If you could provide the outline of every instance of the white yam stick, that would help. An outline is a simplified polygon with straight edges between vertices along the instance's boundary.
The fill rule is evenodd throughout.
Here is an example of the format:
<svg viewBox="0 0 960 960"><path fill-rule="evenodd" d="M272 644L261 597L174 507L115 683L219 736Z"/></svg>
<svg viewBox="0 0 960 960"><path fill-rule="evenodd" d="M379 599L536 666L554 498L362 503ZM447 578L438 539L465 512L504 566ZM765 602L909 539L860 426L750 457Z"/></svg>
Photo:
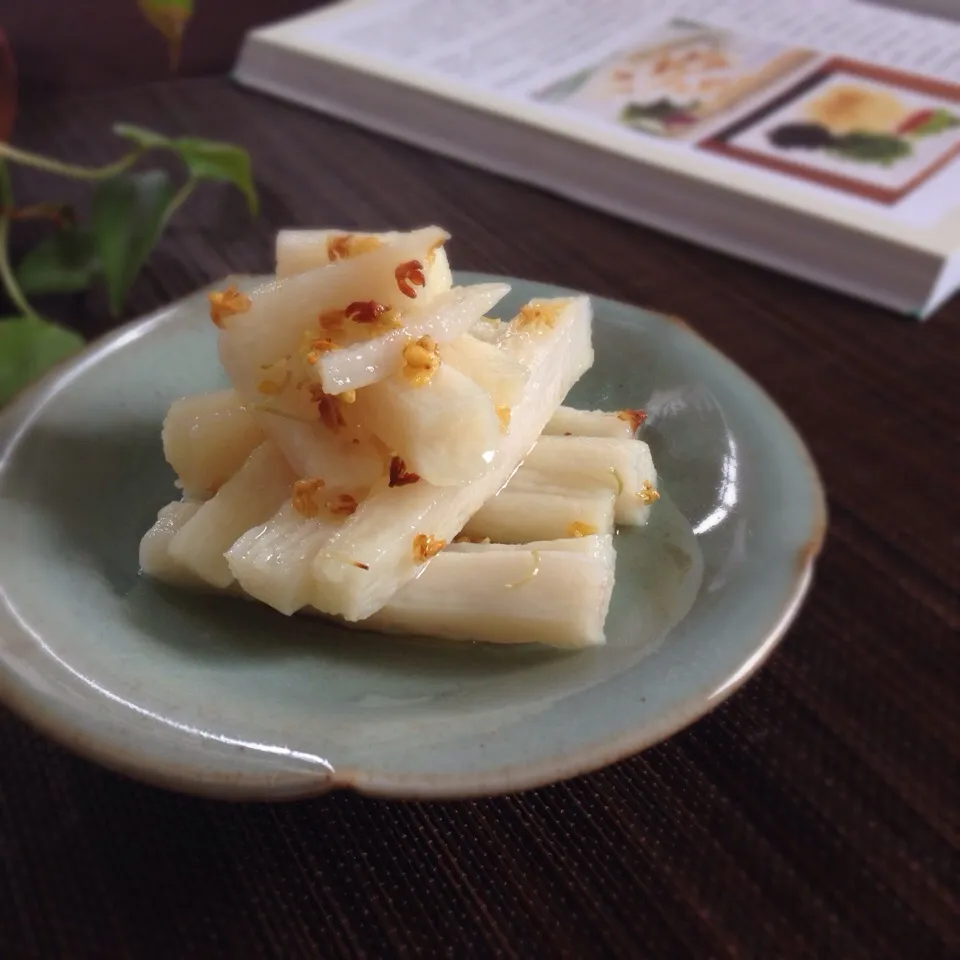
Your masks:
<svg viewBox="0 0 960 960"><path fill-rule="evenodd" d="M587 411L561 405L543 431L545 435L560 435L630 439L635 435L636 429L627 414L633 411L622 411L626 415L621 418L620 411L610 412L599 410Z"/></svg>
<svg viewBox="0 0 960 960"><path fill-rule="evenodd" d="M169 553L169 546L174 536L184 524L196 514L203 504L193 501L175 501L166 505L159 511L157 520L142 538L139 550L139 564L142 573L173 585L194 587L204 583L190 568L172 558Z"/></svg>
<svg viewBox="0 0 960 960"><path fill-rule="evenodd" d="M364 619L382 607L402 584L413 578L422 568L422 547L453 539L479 507L504 485L531 447L571 386L593 362L591 339L591 308L589 298L579 297L550 303L552 324L514 325L508 341L511 355L527 365L530 372L523 398L514 406L508 431L501 439L487 473L463 487L437 487L423 481L373 492L315 559L313 565L316 589L313 605L324 612L355 620Z"/></svg>
<svg viewBox="0 0 960 960"><path fill-rule="evenodd" d="M310 372L321 383L325 392L333 396L352 389L359 389L400 372L404 364L403 350L412 341L427 335L439 343L458 337L481 315L509 292L509 284L492 283L458 287L439 294L421 306L409 309L402 318L402 327L365 341L361 341L324 353Z"/></svg>
<svg viewBox="0 0 960 960"><path fill-rule="evenodd" d="M237 471L252 451L263 439L263 432L247 411L235 391L227 389L178 399L170 407L162 427L162 440L165 457L178 476L178 483L188 498L204 499L213 495L219 487Z"/></svg>
<svg viewBox="0 0 960 960"><path fill-rule="evenodd" d="M569 493L582 493L599 490L611 490L616 493L615 518L618 524L641 525L647 522L651 503L657 498L657 476L647 443L639 440L592 437L542 436L509 482L504 493L563 491Z"/></svg>
<svg viewBox="0 0 960 960"><path fill-rule="evenodd" d="M239 467L245 457L263 438L262 432L235 392L229 389L182 398L172 404L165 421L163 436L167 458L180 477L188 499L205 499ZM628 441L633 431L630 423L614 412L578 410L562 406L547 425L543 436L603 437ZM331 486L352 486L353 474L342 475L335 465L332 472L318 452L305 452L294 466L296 472L303 476L328 476ZM380 455L371 454L371 482L382 470ZM525 373L525 369L497 349L502 362ZM343 408L348 426L359 418L348 406ZM338 439L342 446L351 445L354 434L349 432ZM326 429L317 424L311 428L319 433ZM337 462L338 451L327 456ZM650 481L655 485L656 476L649 476ZM501 394L501 399L508 400L507 394Z"/></svg>
<svg viewBox="0 0 960 960"><path fill-rule="evenodd" d="M596 538L604 547L592 553L534 548L510 551L491 546L463 552L443 552L426 567L421 576L402 587L384 608L359 625L382 631L409 633L455 640L473 640L511 644L536 642L562 648L579 648L604 644L604 625L614 585L614 552L611 536Z"/></svg>
<svg viewBox="0 0 960 960"><path fill-rule="evenodd" d="M586 537L576 540L562 540L516 546L456 544L441 553L424 571L422 576L408 583L387 605L367 621L352 625L377 630L459 640L505 643L537 642L561 648L580 648L604 643L604 625L614 584L615 556L611 537ZM199 505L175 502L162 509L157 523L145 537L141 549L141 572L173 585L210 589L209 585L169 558L170 537ZM243 584L235 583L224 591L235 595Z"/></svg>
<svg viewBox="0 0 960 960"><path fill-rule="evenodd" d="M224 484L212 499L205 502L177 532L170 542L169 553L172 560L184 566L214 587L227 587L235 580L223 555L243 533L272 516L291 493L292 484L296 478L279 450L271 442L264 442L254 451L236 474Z"/></svg>
<svg viewBox="0 0 960 960"><path fill-rule="evenodd" d="M329 310L342 310L354 302L374 301L389 309L402 312L414 306L422 289L399 282L394 272L399 265L412 260L425 264L432 246L445 240L448 235L438 228L428 228L399 236L397 240L364 254L337 262L264 286L250 293L250 309L223 317L219 341L220 360L232 384L265 433L278 445L300 476L320 476L337 485L365 486L374 481L379 464L369 447L362 443L345 450L327 429L318 427L309 387L317 365L309 363L312 339L320 336L319 316ZM336 471L336 480L327 475Z"/></svg>
<svg viewBox="0 0 960 960"><path fill-rule="evenodd" d="M547 491L514 491L512 479L505 489L482 505L478 511L466 522L462 532L464 536L476 539L489 538L494 542L514 544L537 540L550 540L595 533L605 535L613 533L615 496L613 491L600 489L566 492L555 488Z"/></svg>
<svg viewBox="0 0 960 960"><path fill-rule="evenodd" d="M396 231L374 232L360 232L330 228L326 229L287 229L278 231L275 244L276 273L277 279L284 279L337 260L350 258L370 251L385 243L390 243L401 235Z"/></svg>
<svg viewBox="0 0 960 960"><path fill-rule="evenodd" d="M184 398L172 404L164 424L163 439L168 462L184 477L189 469L190 485L183 481L184 495L190 499L207 499L240 467L248 455L265 439L260 424L262 418L273 422L272 433L285 439L283 446L293 450L287 460L298 477L322 477L330 488L367 488L386 473L383 454L369 443L355 444L359 431L352 429L349 405L342 405L345 426L334 431L317 420L318 408L305 400L302 412L303 420L290 419L294 415L282 410L273 410L267 402L259 406L259 418L254 417L234 390L228 389Z"/></svg>
<svg viewBox="0 0 960 960"><path fill-rule="evenodd" d="M443 362L428 381L418 385L401 375L385 379L358 392L355 411L362 423L392 450L402 457L407 470L436 485L458 485L475 479L485 471L499 443L501 426L491 398L478 384Z"/></svg>
<svg viewBox="0 0 960 960"><path fill-rule="evenodd" d="M489 316L483 316L469 328L468 334L474 338L492 345L496 345L500 340L507 328L507 324L496 318Z"/></svg>
<svg viewBox="0 0 960 960"><path fill-rule="evenodd" d="M467 553L501 551L509 552L539 550L560 551L598 556L605 555L602 551L607 538L601 535L586 535L586 536L541 540L517 543L476 542L468 540L456 540L444 548L442 555L449 553Z"/></svg>
<svg viewBox="0 0 960 960"><path fill-rule="evenodd" d="M527 378L527 372L524 366L494 344L483 341L472 335L466 334L443 344L439 350L442 362L453 367L471 379L487 392L496 406L511 408L520 398Z"/></svg>
<svg viewBox="0 0 960 960"><path fill-rule="evenodd" d="M397 240L356 257L337 261L285 279L265 284L250 293L251 307L245 312L232 314L223 319L220 336L220 349L223 365L241 396L255 390L261 367L299 351L305 333L319 332L318 316L328 310L343 309L352 302L372 300L401 312L414 308L423 288L412 287L413 297L406 296L395 276L395 270L402 263L414 260L425 263L430 247L447 239L448 234L439 228L431 227L398 236Z"/></svg>
<svg viewBox="0 0 960 960"><path fill-rule="evenodd" d="M276 277L282 279L296 275L338 259L344 259L376 249L380 245L394 242L404 234L394 231L374 233L350 231L337 229L320 230L282 230L278 232L276 243ZM433 252L431 260L425 266L429 267L422 298L427 299L450 288L452 284L452 276L445 248L441 246Z"/></svg>
<svg viewBox="0 0 960 960"><path fill-rule="evenodd" d="M344 518L335 516L326 511L313 518L305 518L287 502L269 521L250 529L238 539L226 553L226 560L233 575L246 593L286 615L292 614L309 603L313 590L311 560L344 522ZM317 501L324 501L323 490L317 493Z"/></svg>
<svg viewBox="0 0 960 960"><path fill-rule="evenodd" d="M283 452L294 473L300 478L322 478L330 488L369 488L386 472L383 454L367 440L360 441L356 434L347 427L332 431L326 424L300 422L290 419L282 413L266 411L259 414L258 423L270 422L271 438Z"/></svg>

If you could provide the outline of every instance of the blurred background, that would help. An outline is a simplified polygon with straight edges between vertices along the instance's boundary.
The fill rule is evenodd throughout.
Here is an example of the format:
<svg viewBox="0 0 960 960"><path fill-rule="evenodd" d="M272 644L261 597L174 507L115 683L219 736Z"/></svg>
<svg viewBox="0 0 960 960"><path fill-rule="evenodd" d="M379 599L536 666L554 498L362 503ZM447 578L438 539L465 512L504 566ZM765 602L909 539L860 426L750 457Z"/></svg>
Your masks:
<svg viewBox="0 0 960 960"><path fill-rule="evenodd" d="M131 0L88 0L80 14L75 0L15 0L0 6L0 29L5 31L17 58L22 94L26 96L68 91L79 91L169 78L169 59L164 43ZM326 5L312 0L219 0L198 3L184 38L181 71L185 75L221 74L230 68L243 37L251 27Z"/></svg>
<svg viewBox="0 0 960 960"><path fill-rule="evenodd" d="M131 0L87 0L80 15L73 0L12 0L0 11L0 28L5 30L17 56L24 94L87 90L112 85L149 81L169 77L166 48ZM218 0L199 2L184 41L182 71L186 76L220 73L230 69L245 32L253 26L274 21L328 4L332 0ZM960 0L860 0L871 3L960 19ZM78 42L78 29L83 41Z"/></svg>

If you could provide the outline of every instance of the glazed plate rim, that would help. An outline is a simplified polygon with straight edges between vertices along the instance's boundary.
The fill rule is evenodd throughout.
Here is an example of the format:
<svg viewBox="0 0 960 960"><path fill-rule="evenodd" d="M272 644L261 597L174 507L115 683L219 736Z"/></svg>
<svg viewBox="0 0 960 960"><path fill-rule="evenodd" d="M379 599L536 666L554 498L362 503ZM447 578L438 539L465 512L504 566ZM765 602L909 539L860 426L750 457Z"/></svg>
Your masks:
<svg viewBox="0 0 960 960"><path fill-rule="evenodd" d="M467 799L532 789L596 770L649 748L698 720L728 698L760 669L794 620L808 592L827 528L826 498L819 473L802 438L781 408L749 374L678 318L590 294L592 300L675 328L713 354L713 361L725 367L727 375L749 384L795 446L798 461L806 466L814 506L810 535L796 557L789 589L772 622L757 632L751 655L731 670L726 683L677 698L673 708L660 714L657 719L566 752L547 753L529 762L462 772L424 774L338 766L305 774L300 770L283 774L265 764L262 771L253 771L245 764L234 773L224 770L215 776L198 778L195 766L151 763L148 752L139 750L136 737L130 738L110 718L95 736L80 737L71 729L70 713L56 697L31 693L19 680L9 661L17 659L19 650L40 640L23 625L11 622L9 628L16 636L0 635L0 701L32 726L71 751L116 772L159 787L212 798L239 800L290 800L319 795L335 789L351 789L367 795L396 799ZM130 322L89 343L80 353L66 360L0 410L0 471L11 458L18 444L48 403L63 389L103 359L177 318L180 307L217 285L213 284ZM462 271L472 282L497 281L543 284L561 291L567 289L551 283ZM0 614L11 621L5 592L0 584Z"/></svg>

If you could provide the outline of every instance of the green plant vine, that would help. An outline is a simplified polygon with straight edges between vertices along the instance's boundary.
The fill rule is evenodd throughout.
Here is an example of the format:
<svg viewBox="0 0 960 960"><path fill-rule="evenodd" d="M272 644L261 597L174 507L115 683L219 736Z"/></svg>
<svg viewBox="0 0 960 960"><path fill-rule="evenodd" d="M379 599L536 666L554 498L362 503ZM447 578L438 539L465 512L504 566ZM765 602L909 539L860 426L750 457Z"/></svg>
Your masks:
<svg viewBox="0 0 960 960"><path fill-rule="evenodd" d="M117 123L112 130L127 147L119 158L103 166L88 167L23 150L10 142L16 104L16 70L11 50L0 30L0 288L14 313L0 318L0 405L49 367L83 346L80 335L41 315L31 302L34 297L84 292L99 283L104 286L111 315L119 316L128 292L173 215L203 181L229 184L244 196L251 214L256 214L257 202L249 155L243 148L229 143L193 137L171 137L137 126ZM72 208L53 202L17 206L9 171L13 164L92 185L91 210L83 221ZM177 67L183 33L193 11L193 0L137 0L142 13L168 43L172 68ZM14 264L10 254L10 236L18 220L41 220L50 226L41 240ZM147 166L146 158L163 154L175 157L185 174L179 187L164 169Z"/></svg>

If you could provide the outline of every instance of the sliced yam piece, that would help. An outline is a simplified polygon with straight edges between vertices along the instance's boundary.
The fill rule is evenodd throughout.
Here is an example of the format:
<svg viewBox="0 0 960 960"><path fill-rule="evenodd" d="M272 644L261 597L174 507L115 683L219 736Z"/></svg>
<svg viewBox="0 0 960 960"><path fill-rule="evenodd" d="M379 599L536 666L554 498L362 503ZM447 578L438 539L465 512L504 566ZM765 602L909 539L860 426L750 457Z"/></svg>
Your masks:
<svg viewBox="0 0 960 960"><path fill-rule="evenodd" d="M613 533L615 493L599 489L569 492L552 488L546 491L514 491L512 479L505 489L482 505L463 527L462 535L474 539L488 538L497 543L521 544L537 540L549 540L594 534L607 535Z"/></svg>
<svg viewBox="0 0 960 960"><path fill-rule="evenodd" d="M398 373L403 367L403 350L412 341L427 335L439 344L457 338L480 316L509 292L509 285L500 283L489 283L454 288L438 295L422 306L409 310L402 318L403 328L388 331L379 336L323 353L313 368L312 374L328 394L336 395L348 390L359 389Z"/></svg>
<svg viewBox="0 0 960 960"><path fill-rule="evenodd" d="M389 632L399 632L450 639L510 643L538 642L567 649L604 643L603 628L614 583L614 551L611 537L590 536L579 539L538 542L515 546L496 544L455 544L443 551L424 571L422 576L406 585L387 606L361 625ZM254 580L239 578L231 590L264 601L287 614L304 606L296 600L278 606L279 595L267 586L268 582L293 597L283 555L291 559L302 553L310 536L323 536L322 530L283 510L273 519L279 522L270 532L257 527L241 538L228 554L231 560L253 556L255 539L262 539L261 559L248 572L245 559L239 559L241 567L255 579L265 574L256 591L249 589ZM173 535L202 505L178 501L165 506L141 545L141 565L143 573L176 586L204 587L205 583L169 557L169 544ZM557 557L576 558L574 565ZM257 595L265 591L271 599Z"/></svg>
<svg viewBox="0 0 960 960"><path fill-rule="evenodd" d="M570 330L571 324L577 325L575 318L586 315L592 324L592 304L587 296L576 296L533 300L523 307L518 315L508 322L499 324L502 332L498 339L498 343L507 355L528 366L540 361L544 343L550 342L558 330ZM591 366L593 361L592 343L589 356ZM550 414L556 413L557 405ZM533 311L531 320L529 311Z"/></svg>
<svg viewBox="0 0 960 960"><path fill-rule="evenodd" d="M571 650L605 643L604 626L614 584L615 557L611 536L600 538L604 545L593 552L540 549L505 550L492 545L462 552L443 551L423 571L421 576L402 587L384 607L362 624L386 632L399 632L458 640L472 640L511 644L535 642Z"/></svg>
<svg viewBox="0 0 960 960"><path fill-rule="evenodd" d="M163 439L168 460L180 476L187 499L207 499L239 468L255 447L265 439L260 421L271 423L271 432L295 473L301 477L322 477L330 487L368 487L385 475L386 464L383 451L366 442L355 442L362 434L353 428L348 406L337 400L332 409L343 413L344 425L335 429L320 421L318 407L304 391L302 420L287 411L272 407L268 396L250 412L234 390L228 389L177 400L171 407L164 424Z"/></svg>
<svg viewBox="0 0 960 960"><path fill-rule="evenodd" d="M142 573L175 586L195 587L204 583L193 570L172 558L169 553L169 546L177 532L197 513L202 504L194 501L175 501L166 505L159 511L157 520L141 540L139 551L139 565Z"/></svg>
<svg viewBox="0 0 960 960"><path fill-rule="evenodd" d="M317 380L315 361L325 347L314 346L318 341L365 340L382 326L386 315L396 319L417 306L424 287L415 278L397 274L403 267L423 263L433 244L443 241L448 234L436 227L401 235L396 240L354 258L340 260L295 276L261 286L252 292L246 309L220 318L219 352L222 365L243 401L251 406L269 396L273 405L294 414L301 412L297 387L304 380ZM332 314L336 329L327 331L321 324L321 318Z"/></svg>
<svg viewBox="0 0 960 960"><path fill-rule="evenodd" d="M306 518L287 502L266 522L250 529L240 537L226 553L226 559L231 572L246 593L286 615L291 615L309 603L313 590L311 566L312 559L340 527L345 518L324 510L316 517ZM319 502L327 498L322 490L316 495ZM329 495L331 500L339 495Z"/></svg>
<svg viewBox="0 0 960 960"><path fill-rule="evenodd" d="M278 231L275 244L276 274L277 279L285 279L337 260L348 259L371 251L384 244L394 241L400 235L397 231L374 232L357 232L332 228L319 230L305 229L288 229Z"/></svg>
<svg viewBox="0 0 960 960"><path fill-rule="evenodd" d="M497 344L507 329L507 325L497 318L485 315L470 327L468 331L469 335L479 340L493 345Z"/></svg>
<svg viewBox="0 0 960 960"><path fill-rule="evenodd" d="M407 470L438 486L462 484L478 477L486 470L500 439L500 423L491 398L479 385L442 361L427 383L417 384L401 373L359 390L354 408L364 424L391 450L400 455Z"/></svg>
<svg viewBox="0 0 960 960"><path fill-rule="evenodd" d="M382 451L367 440L361 440L346 419L350 414L349 410L332 406L344 416L344 426L332 428L329 424L321 422L307 422L295 419L285 412L265 404L257 412L258 422L267 425L271 439L283 453L297 477L321 477L329 487L368 487L385 475L386 465Z"/></svg>
<svg viewBox="0 0 960 960"><path fill-rule="evenodd" d="M280 451L271 442L264 442L250 456L237 473L178 530L169 545L169 555L174 562L181 564L211 586L222 588L230 586L234 579L224 554L250 528L262 523L276 512L284 500L290 497L293 484L296 478Z"/></svg>
<svg viewBox="0 0 960 960"><path fill-rule="evenodd" d="M651 504L657 499L657 476L648 445L641 440L592 437L541 436L503 492L536 492L560 490L570 493L585 493L598 490L615 492L615 519L618 524L642 525L647 522Z"/></svg>
<svg viewBox="0 0 960 960"><path fill-rule="evenodd" d="M612 545L612 537L601 535L584 535L586 536L531 541L520 543L503 543L488 541L477 542L457 539L444 548L443 553L506 551L559 551L586 554L593 556L606 556L606 548Z"/></svg>
<svg viewBox="0 0 960 960"><path fill-rule="evenodd" d="M440 345L441 360L471 379L488 393L496 406L511 408L521 397L527 378L527 368L493 344L467 334Z"/></svg>
<svg viewBox="0 0 960 960"><path fill-rule="evenodd" d="M428 255L426 266L426 281L423 292L423 301L428 302L440 294L451 289L453 282L452 272L445 246L440 246Z"/></svg>
<svg viewBox="0 0 960 960"><path fill-rule="evenodd" d="M331 310L342 311L353 303L374 303L393 311L406 311L414 307L422 290L411 278L397 278L397 268L405 263L424 263L433 246L449 236L437 227L412 232L354 258L345 259L263 287L251 293L249 310L223 317L219 341L220 360L233 385L262 430L279 447L298 473L308 476L338 470L337 484L362 486L374 482L377 457L362 442L345 449L316 425L317 411L309 388L315 366L313 345L321 335L320 316Z"/></svg>
<svg viewBox="0 0 960 960"><path fill-rule="evenodd" d="M561 405L544 430L545 435L593 437L607 437L619 439L629 439L635 436L641 411L625 411L611 412L599 410L587 411Z"/></svg>
<svg viewBox="0 0 960 960"><path fill-rule="evenodd" d="M340 615L349 620L362 620L381 608L398 589L421 571L424 559L440 543L452 540L476 511L507 482L573 384L593 362L590 301L585 296L558 303L553 326L543 325L510 338L510 354L528 366L529 376L523 396L513 409L509 429L501 436L488 470L478 479L460 487L438 487L423 481L372 492L313 562L316 594L311 604L326 613Z"/></svg>
<svg viewBox="0 0 960 960"><path fill-rule="evenodd" d="M227 389L178 399L170 407L162 427L162 440L165 457L178 476L179 484L187 497L201 499L211 497L220 486L236 472L256 446L263 440L263 432L234 390Z"/></svg>
<svg viewBox="0 0 960 960"><path fill-rule="evenodd" d="M278 232L276 243L276 277L281 280L338 260L348 259L371 251L384 244L394 243L405 234L394 231L382 232L359 232L337 229L320 230L282 230ZM452 276L445 247L441 246L428 255L425 265L426 281L422 295L425 300L451 288Z"/></svg>
<svg viewBox="0 0 960 960"><path fill-rule="evenodd" d="M303 342L305 334L320 335L319 317L329 311L342 310L352 303L373 301L401 313L415 307L424 287L411 282L404 284L395 275L399 266L414 262L424 264L431 248L449 236L434 226L398 236L396 240L356 257L340 260L285 279L263 285L250 293L250 309L226 317L221 323L220 344L221 361L234 386L245 399L256 390L263 366L305 350Z"/></svg>

